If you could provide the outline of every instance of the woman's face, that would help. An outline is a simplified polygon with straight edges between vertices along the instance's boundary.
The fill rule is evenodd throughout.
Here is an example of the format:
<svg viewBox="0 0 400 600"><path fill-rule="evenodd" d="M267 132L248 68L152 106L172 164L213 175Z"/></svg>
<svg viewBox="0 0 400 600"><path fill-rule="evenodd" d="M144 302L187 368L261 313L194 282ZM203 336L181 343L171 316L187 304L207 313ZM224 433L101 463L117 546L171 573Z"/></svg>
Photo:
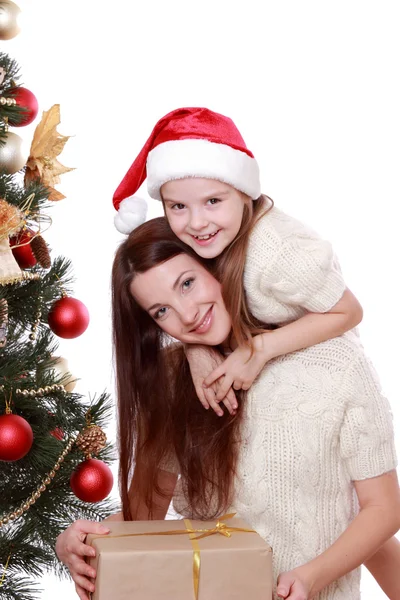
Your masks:
<svg viewBox="0 0 400 600"><path fill-rule="evenodd" d="M231 320L223 302L220 284L203 266L190 256L185 254L179 254L173 258L135 277L130 285L130 292L139 305L146 311L167 334L184 343L211 345L219 345L226 341L230 333L231 327Z"/></svg>

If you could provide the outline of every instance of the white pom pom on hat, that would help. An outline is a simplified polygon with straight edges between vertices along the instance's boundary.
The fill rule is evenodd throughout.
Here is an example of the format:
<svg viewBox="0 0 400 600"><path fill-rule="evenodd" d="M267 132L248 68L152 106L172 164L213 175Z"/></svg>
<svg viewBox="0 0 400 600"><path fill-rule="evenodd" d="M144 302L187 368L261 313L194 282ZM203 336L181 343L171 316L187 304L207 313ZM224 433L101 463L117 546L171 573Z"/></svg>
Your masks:
<svg viewBox="0 0 400 600"><path fill-rule="evenodd" d="M158 121L146 143L121 182L113 196L113 203L118 213L114 223L121 233L128 233L146 220L145 200L133 197L146 178L149 196L161 201L160 188L168 181L190 177L200 177L218 180L228 184L254 199L258 198L261 194L259 167L253 155L247 147L239 131L231 119L206 108L180 108L169 113Z"/></svg>
<svg viewBox="0 0 400 600"><path fill-rule="evenodd" d="M119 206L118 212L114 219L114 223L117 230L121 233L128 234L141 224L146 221L147 213L147 201L143 198L136 196L130 196L122 201Z"/></svg>

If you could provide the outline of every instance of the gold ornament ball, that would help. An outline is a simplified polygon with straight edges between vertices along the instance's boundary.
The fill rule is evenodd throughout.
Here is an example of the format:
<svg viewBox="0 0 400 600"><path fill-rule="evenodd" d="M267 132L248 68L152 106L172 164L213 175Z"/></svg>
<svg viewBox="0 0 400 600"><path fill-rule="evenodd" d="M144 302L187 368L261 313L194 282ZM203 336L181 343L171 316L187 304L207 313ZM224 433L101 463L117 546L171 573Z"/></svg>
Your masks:
<svg viewBox="0 0 400 600"><path fill-rule="evenodd" d="M3 139L4 145L0 145L0 170L4 170L8 174L14 174L24 167L27 161L29 153L29 149L27 148L26 144L22 138L12 132L6 132Z"/></svg>
<svg viewBox="0 0 400 600"><path fill-rule="evenodd" d="M0 4L0 40L8 40L14 38L20 31L20 26L18 22L18 18L21 12L19 7L15 3L10 0L3 0Z"/></svg>

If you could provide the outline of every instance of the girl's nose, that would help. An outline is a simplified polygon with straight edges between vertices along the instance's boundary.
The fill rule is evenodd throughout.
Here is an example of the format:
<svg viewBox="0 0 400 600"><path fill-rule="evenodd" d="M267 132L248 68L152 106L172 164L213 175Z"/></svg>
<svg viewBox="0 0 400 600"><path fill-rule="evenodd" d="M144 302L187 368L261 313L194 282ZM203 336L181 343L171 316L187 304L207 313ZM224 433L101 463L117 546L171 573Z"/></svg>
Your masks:
<svg viewBox="0 0 400 600"><path fill-rule="evenodd" d="M191 229L195 231L199 231L203 229L208 226L208 221L205 214L201 211L192 211L191 215L190 216L190 225Z"/></svg>

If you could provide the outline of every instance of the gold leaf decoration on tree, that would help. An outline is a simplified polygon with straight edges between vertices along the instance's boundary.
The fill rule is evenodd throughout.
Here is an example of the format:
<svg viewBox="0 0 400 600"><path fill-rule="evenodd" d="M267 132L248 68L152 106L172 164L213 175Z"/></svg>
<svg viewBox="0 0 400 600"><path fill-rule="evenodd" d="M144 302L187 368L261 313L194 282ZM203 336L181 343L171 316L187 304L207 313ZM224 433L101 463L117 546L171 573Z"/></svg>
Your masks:
<svg viewBox="0 0 400 600"><path fill-rule="evenodd" d="M24 222L22 213L17 207L10 204L5 200L0 198L0 239L7 238L11 236L21 228Z"/></svg>
<svg viewBox="0 0 400 600"><path fill-rule="evenodd" d="M11 281L19 281L23 276L20 268L12 253L9 242L9 237L16 232L22 227L24 221L23 216L20 210L3 199L0 199L0 285L6 285Z"/></svg>
<svg viewBox="0 0 400 600"><path fill-rule="evenodd" d="M53 187L60 182L60 175L75 169L63 166L57 158L63 149L70 136L64 136L57 132L57 127L60 123L60 105L55 103L47 112L43 110L43 115L41 120L35 130L31 146L30 153L26 166L25 179L25 185L38 178L50 191L49 201L58 201L66 197Z"/></svg>

